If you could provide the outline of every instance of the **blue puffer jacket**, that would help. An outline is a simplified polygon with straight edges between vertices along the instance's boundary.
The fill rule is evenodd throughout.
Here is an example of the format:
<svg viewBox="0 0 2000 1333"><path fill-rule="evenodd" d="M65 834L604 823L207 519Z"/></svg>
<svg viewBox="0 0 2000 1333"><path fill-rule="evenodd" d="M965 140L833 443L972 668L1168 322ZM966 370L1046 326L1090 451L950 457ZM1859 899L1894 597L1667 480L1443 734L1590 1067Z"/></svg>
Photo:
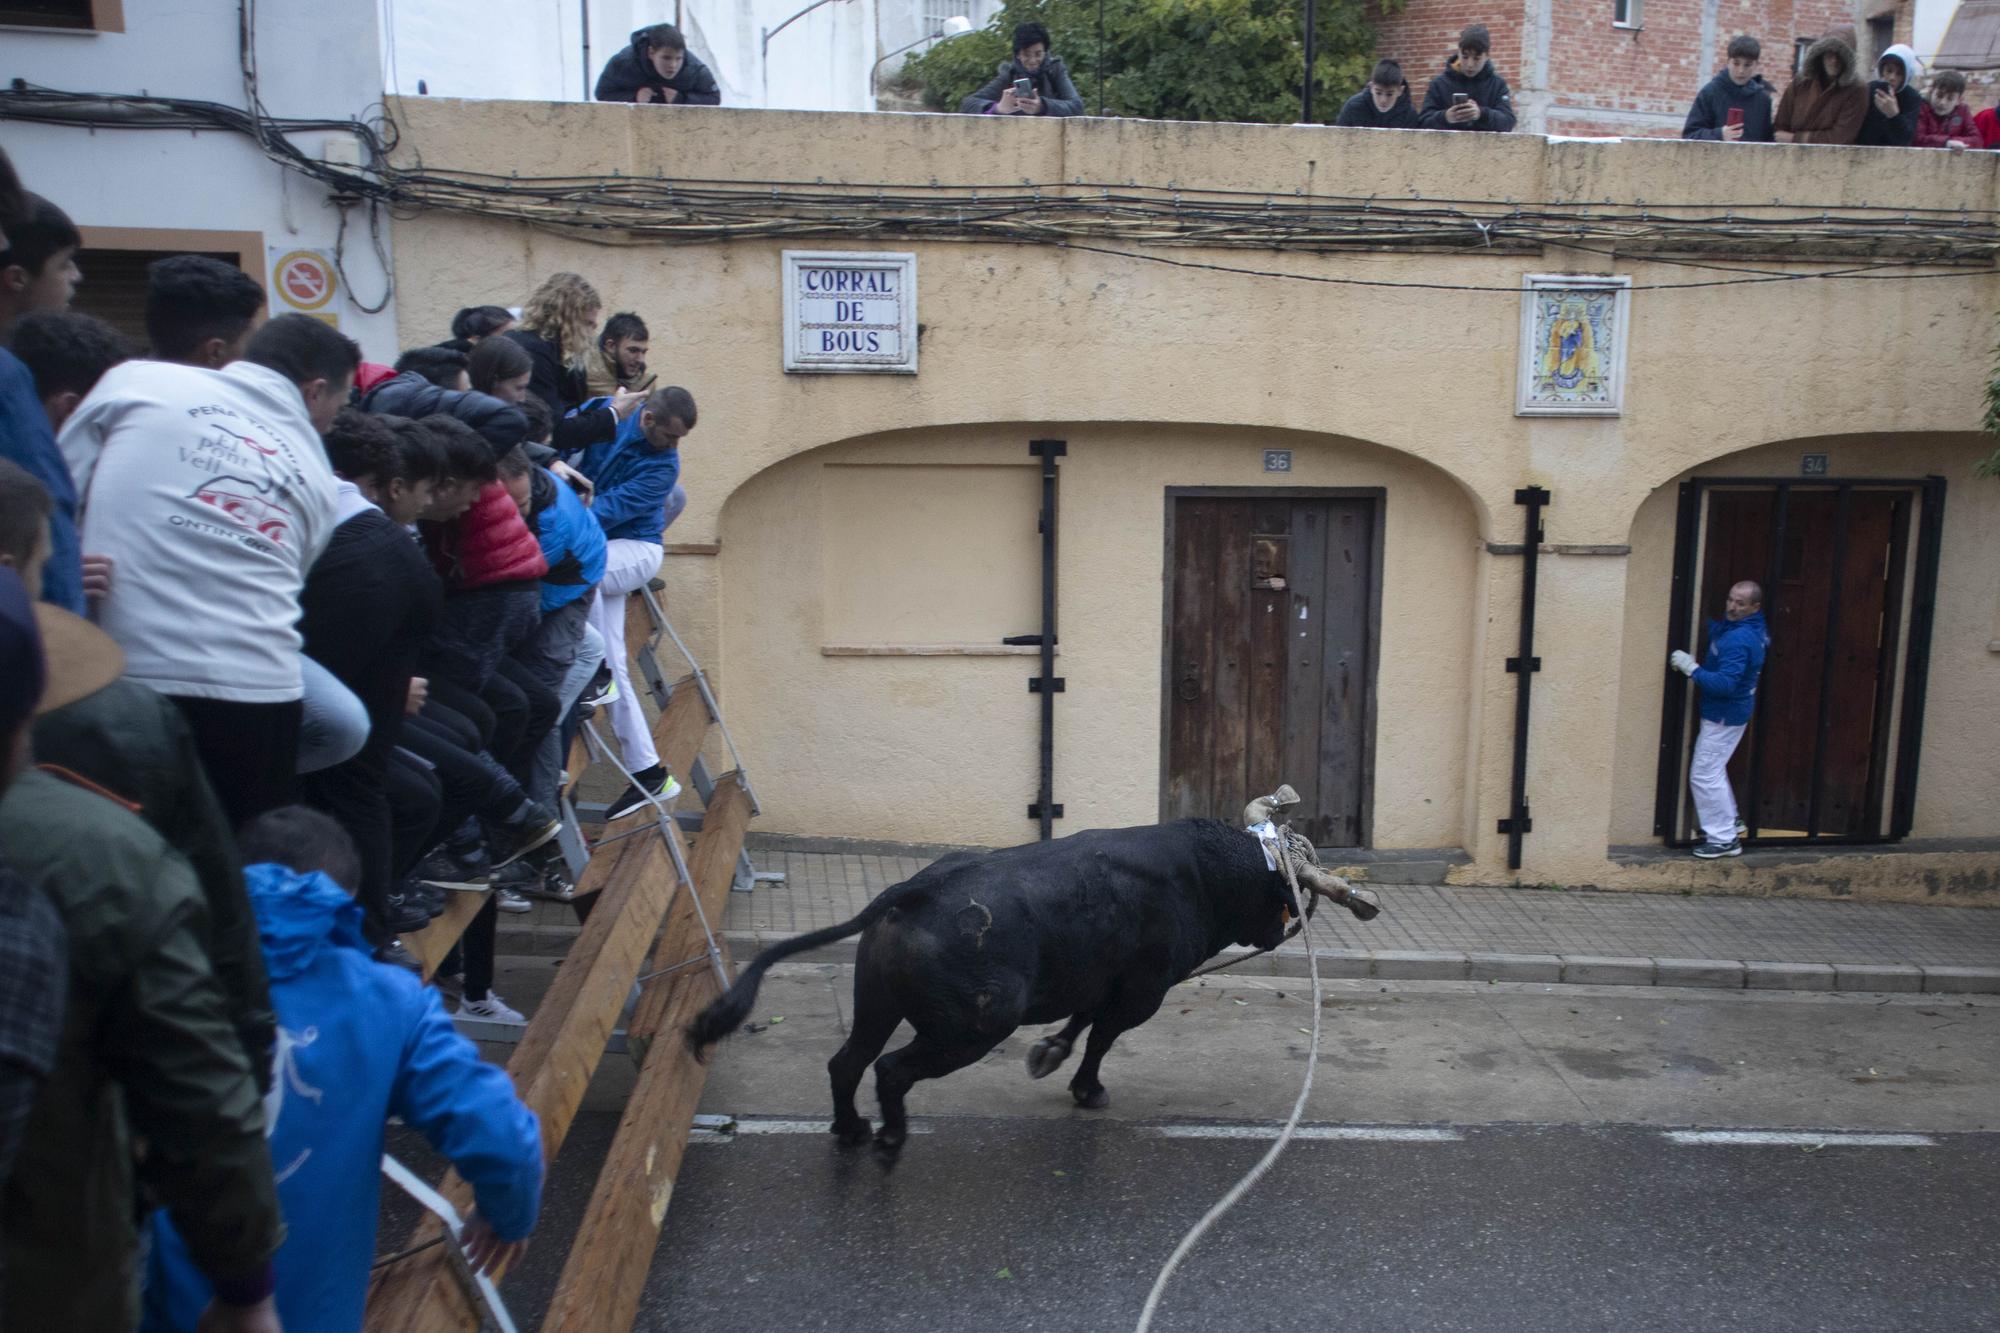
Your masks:
<svg viewBox="0 0 2000 1333"><path fill-rule="evenodd" d="M1757 686L1770 640L1761 610L1736 621L1713 620L1708 623L1709 647L1701 665L1692 673L1692 679L1700 691L1700 718L1733 726L1747 724L1752 714Z"/></svg>
<svg viewBox="0 0 2000 1333"><path fill-rule="evenodd" d="M665 527L665 504L678 478L680 463L678 449L657 450L646 440L641 427L642 411L635 411L621 423L613 440L586 448L577 467L596 487L591 510L607 538L661 544Z"/></svg>
<svg viewBox="0 0 2000 1333"><path fill-rule="evenodd" d="M536 530L549 571L541 579L540 611L544 616L587 595L604 576L607 537L575 491L544 468L536 468L531 474L530 526Z"/></svg>
<svg viewBox="0 0 2000 1333"><path fill-rule="evenodd" d="M362 912L351 896L323 874L300 875L282 866L258 863L244 871L280 1021L275 1076L265 1103L266 1132L289 1234L275 1259L277 1311L288 1333L360 1329L376 1238L385 1120L393 1114L418 1131L472 1183L479 1210L504 1240L525 1238L537 1218L543 1172L540 1126L503 1070L482 1060L472 1043L457 1033L432 990L399 968L373 961L361 932ZM156 1216L143 1329L192 1330L212 1290L163 1212Z"/></svg>
<svg viewBox="0 0 2000 1333"><path fill-rule="evenodd" d="M30 594L76 614L84 615L78 519L78 498L68 466L56 443L32 375L24 363L0 347L0 456L23 467L49 490L53 504L49 519L51 549L41 589L29 589Z"/></svg>

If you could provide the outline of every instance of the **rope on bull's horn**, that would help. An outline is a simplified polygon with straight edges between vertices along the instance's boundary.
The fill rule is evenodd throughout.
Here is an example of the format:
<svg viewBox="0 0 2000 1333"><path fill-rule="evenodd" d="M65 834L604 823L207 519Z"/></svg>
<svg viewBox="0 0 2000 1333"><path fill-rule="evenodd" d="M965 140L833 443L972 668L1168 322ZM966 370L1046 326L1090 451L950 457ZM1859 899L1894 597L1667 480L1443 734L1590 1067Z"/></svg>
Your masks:
<svg viewBox="0 0 2000 1333"><path fill-rule="evenodd" d="M1166 1288L1179 1266L1210 1226L1235 1206L1266 1173L1290 1143L1301 1120L1314 1083L1320 1048L1323 1011L1322 983L1296 867L1302 858L1309 864L1318 864L1311 842L1284 825L1278 858L1293 902L1308 960L1312 987L1312 1020L1311 1045L1301 1088L1289 1117L1275 1142L1262 1158L1187 1231L1156 1277L1136 1325L1135 1333L1148 1333Z"/></svg>

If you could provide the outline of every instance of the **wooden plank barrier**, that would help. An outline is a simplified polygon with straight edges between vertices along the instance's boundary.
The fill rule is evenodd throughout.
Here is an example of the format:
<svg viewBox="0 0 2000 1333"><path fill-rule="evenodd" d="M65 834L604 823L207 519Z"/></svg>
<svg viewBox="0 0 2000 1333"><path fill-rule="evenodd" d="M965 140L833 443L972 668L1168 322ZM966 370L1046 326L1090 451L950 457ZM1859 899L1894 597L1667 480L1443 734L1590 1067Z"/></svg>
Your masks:
<svg viewBox="0 0 2000 1333"><path fill-rule="evenodd" d="M719 929L752 805L739 773L718 780L691 849L672 820L660 834L650 805L605 829L632 836L600 841L576 888L599 897L507 1065L521 1098L540 1118L545 1161L553 1163L641 971L663 972L644 984L628 1035L647 1056L559 1287L547 1328L624 1330L636 1309L706 1071L670 1034L718 992L693 894L699 894L709 924ZM440 1238L441 1223L427 1216L372 1279L365 1323L366 1333L471 1333L481 1324L476 1308ZM675 684L651 732L662 759L677 774L687 774L713 720L692 674ZM484 901L484 894L461 893L433 925L403 938L431 971ZM471 1188L453 1171L439 1190L464 1215L473 1204ZM658 637L643 599L633 598L644 627L646 652ZM681 885L667 839L679 848L693 885Z"/></svg>
<svg viewBox="0 0 2000 1333"><path fill-rule="evenodd" d="M628 1042L643 1042L646 1048L639 1074L568 1256L542 1333L624 1333L635 1318L707 1072L679 1037L683 1025L720 993L717 979L706 958L707 942L695 904L685 892L675 898L649 970L663 973L647 983L628 1029ZM719 925L727 905L736 856L749 815L749 799L734 774L720 779L689 858L691 877L709 923Z"/></svg>

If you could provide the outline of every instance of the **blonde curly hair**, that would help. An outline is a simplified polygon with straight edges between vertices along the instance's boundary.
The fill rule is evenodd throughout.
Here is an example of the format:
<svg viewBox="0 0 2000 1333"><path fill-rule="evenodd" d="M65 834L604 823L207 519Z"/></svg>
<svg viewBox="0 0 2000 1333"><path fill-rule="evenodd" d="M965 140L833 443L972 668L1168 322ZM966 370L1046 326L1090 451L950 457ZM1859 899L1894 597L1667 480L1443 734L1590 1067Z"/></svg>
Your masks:
<svg viewBox="0 0 2000 1333"><path fill-rule="evenodd" d="M520 324L554 345L565 363L582 364L592 346L597 319L602 310L602 298L586 279L572 272L558 272L545 279L525 303Z"/></svg>

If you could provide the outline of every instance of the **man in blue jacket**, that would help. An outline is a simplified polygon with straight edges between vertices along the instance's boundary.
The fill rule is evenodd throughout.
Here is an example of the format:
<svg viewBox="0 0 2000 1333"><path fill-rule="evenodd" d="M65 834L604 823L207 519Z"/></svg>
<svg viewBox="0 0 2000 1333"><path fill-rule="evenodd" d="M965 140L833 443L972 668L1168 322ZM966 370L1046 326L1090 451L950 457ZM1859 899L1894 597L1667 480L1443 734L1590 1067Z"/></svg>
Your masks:
<svg viewBox="0 0 2000 1333"><path fill-rule="evenodd" d="M1742 827L1726 769L1752 715L1757 686L1770 641L1761 607L1761 587L1746 580L1730 587L1723 619L1708 622L1709 650L1699 666L1691 654L1680 649L1670 655L1670 666L1688 676L1699 690L1700 729L1690 768L1690 787L1704 840L1692 850L1697 858L1710 859L1741 855Z"/></svg>
<svg viewBox="0 0 2000 1333"><path fill-rule="evenodd" d="M595 488L591 510L606 537L605 571L589 611L589 622L603 638L617 693L607 706L624 763L637 783L607 809L607 819L615 819L646 804L648 795L664 803L679 793L679 784L661 763L646 718L630 683L624 635L626 598L658 573L663 555L663 532L686 501L677 484L680 470L679 444L696 424L696 404L687 389L671 385L652 392L640 409L623 422L613 440L586 448L577 467Z"/></svg>
<svg viewBox="0 0 2000 1333"><path fill-rule="evenodd" d="M471 1042L457 1033L436 992L402 969L373 961L350 886L359 880L359 855L344 830L320 813L293 805L268 812L247 825L239 840L280 1026L272 1089L265 1098L264 1123L289 1233L274 1260L277 1311L288 1333L360 1329L376 1238L385 1123L392 1114L420 1133L472 1184L477 1207L460 1236L474 1269L497 1276L521 1254L538 1214L543 1175L540 1126L503 1069L482 1060ZM171 1222L156 1215L144 1321L146 1333L193 1329L208 1299L208 1287Z"/></svg>

